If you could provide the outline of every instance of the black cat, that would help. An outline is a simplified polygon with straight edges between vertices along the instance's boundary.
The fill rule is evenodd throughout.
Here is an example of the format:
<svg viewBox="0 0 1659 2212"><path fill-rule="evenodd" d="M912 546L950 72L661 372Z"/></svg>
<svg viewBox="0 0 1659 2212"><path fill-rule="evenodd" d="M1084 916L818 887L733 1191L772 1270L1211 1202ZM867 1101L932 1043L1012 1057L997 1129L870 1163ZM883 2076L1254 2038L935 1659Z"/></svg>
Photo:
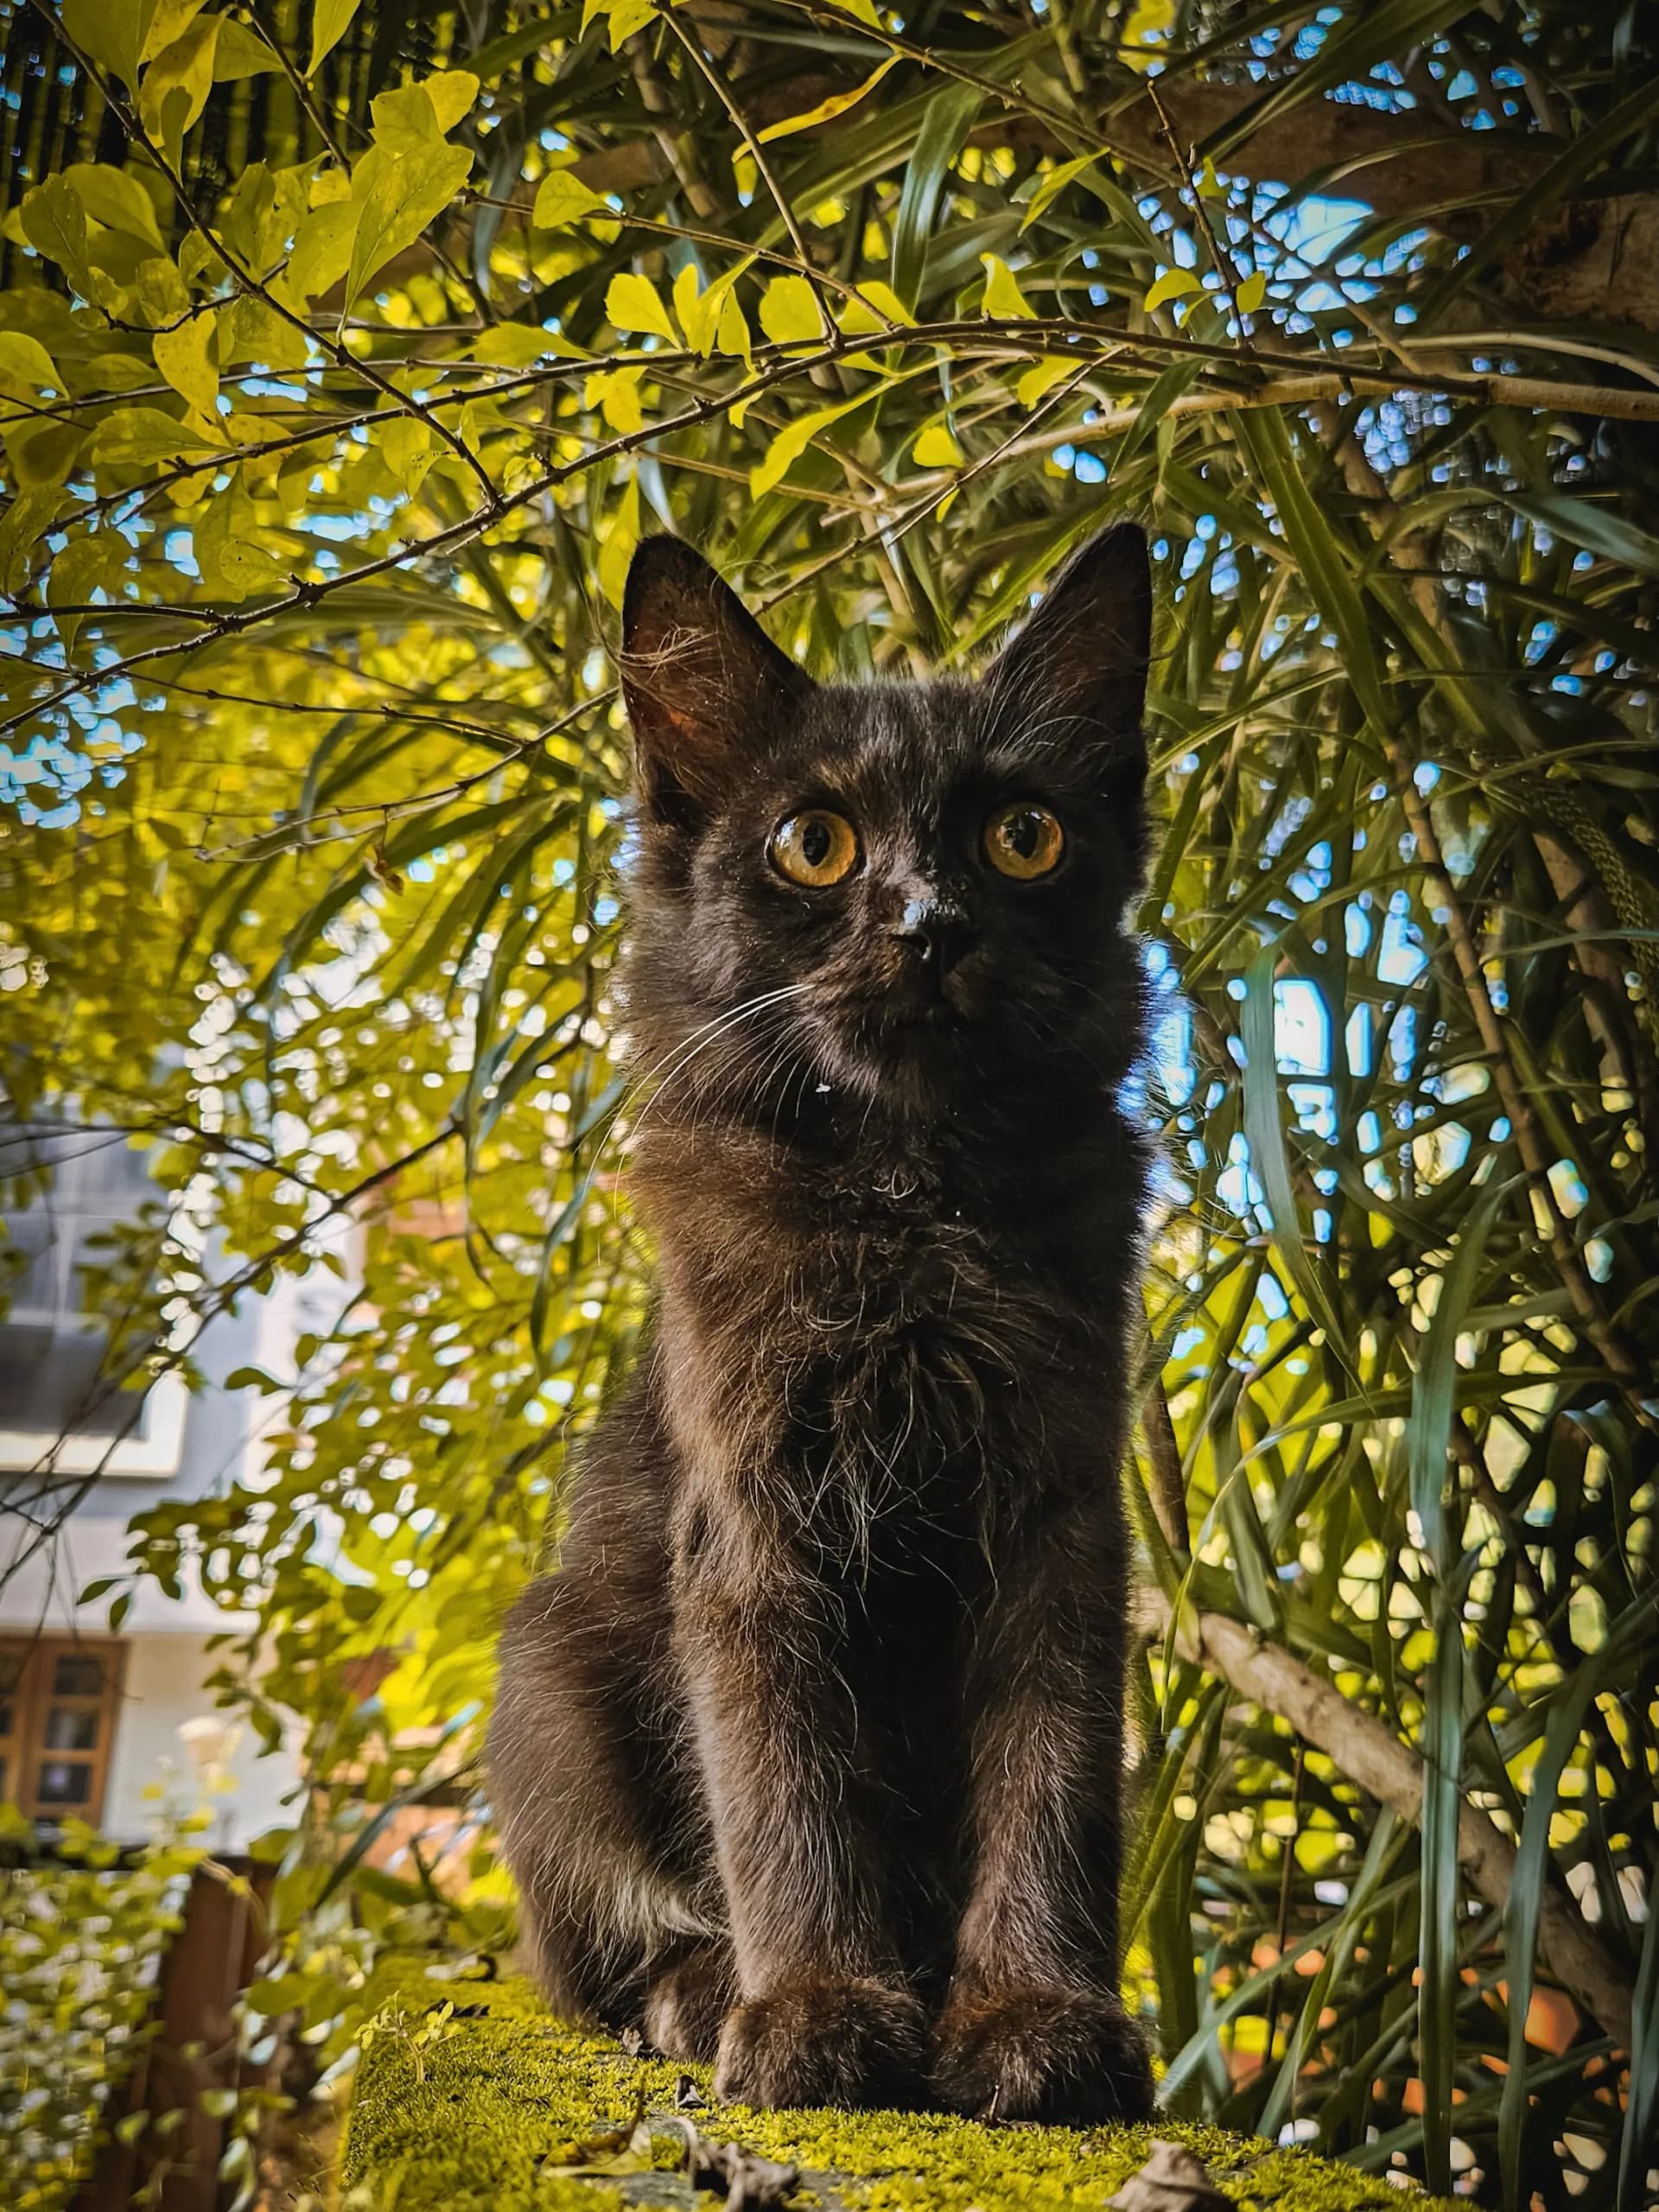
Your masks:
<svg viewBox="0 0 1659 2212"><path fill-rule="evenodd" d="M1144 538L1120 524L1084 547L980 680L818 687L776 648L701 558L671 537L640 545L625 595L623 678L637 744L639 837L627 1001L646 1094L635 1135L632 1186L660 1255L659 1317L631 1387L585 1446L557 1573L532 1585L507 1623L491 1752L495 1804L543 1986L559 2010L639 2023L666 2053L716 2059L720 2094L757 2104L939 2102L972 2113L1081 2122L1149 2113L1149 2063L1120 1998L1117 1920L1127 1542L1119 1491L1149 1156L1118 1095L1144 1040L1142 964L1126 919L1146 861L1142 708L1151 600Z"/></svg>

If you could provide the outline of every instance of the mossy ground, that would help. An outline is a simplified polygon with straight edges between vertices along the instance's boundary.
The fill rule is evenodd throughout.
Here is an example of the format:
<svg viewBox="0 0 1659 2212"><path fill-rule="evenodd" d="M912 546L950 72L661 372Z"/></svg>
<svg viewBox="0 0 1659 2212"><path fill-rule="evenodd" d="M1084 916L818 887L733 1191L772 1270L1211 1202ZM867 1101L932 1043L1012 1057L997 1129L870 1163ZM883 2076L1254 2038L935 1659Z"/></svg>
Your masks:
<svg viewBox="0 0 1659 2212"><path fill-rule="evenodd" d="M550 2018L527 1982L437 1980L416 1963L377 1978L342 2158L347 2201L385 2212L616 2212L644 2200L695 2209L690 2185L675 2175L683 2145L671 2120L677 2082L687 2070L710 2097L707 2072L661 2060L630 2058L613 2040L582 2034ZM1240 2206L1281 2212L1399 2212L1400 2193L1374 2175L1215 2130L1162 2121L1154 2128L1000 2128L939 2115L711 2107L691 2115L704 2133L801 2166L805 2177L793 2205L838 2205L852 2212L1094 2212L1145 2159L1154 2133L1188 2145ZM662 2118L650 2160L615 2157L606 2134L628 2135L642 2110Z"/></svg>

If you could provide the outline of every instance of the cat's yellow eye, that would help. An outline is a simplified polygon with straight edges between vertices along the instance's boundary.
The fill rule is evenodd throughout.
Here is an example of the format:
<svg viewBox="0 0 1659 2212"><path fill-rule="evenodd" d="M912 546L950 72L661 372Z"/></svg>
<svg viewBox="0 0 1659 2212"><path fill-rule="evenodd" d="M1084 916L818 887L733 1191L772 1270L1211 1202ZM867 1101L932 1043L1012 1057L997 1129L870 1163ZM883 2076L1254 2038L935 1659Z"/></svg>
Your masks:
<svg viewBox="0 0 1659 2212"><path fill-rule="evenodd" d="M853 827L842 816L826 809L812 809L786 818L773 833L769 847L770 858L779 873L795 883L811 887L826 887L838 883L849 874L858 859L858 841Z"/></svg>
<svg viewBox="0 0 1659 2212"><path fill-rule="evenodd" d="M982 833L985 855L1000 873L1017 880L1030 880L1049 874L1059 861L1065 848L1065 835L1058 817L1048 808L1030 801L1020 801L1001 808L990 817Z"/></svg>

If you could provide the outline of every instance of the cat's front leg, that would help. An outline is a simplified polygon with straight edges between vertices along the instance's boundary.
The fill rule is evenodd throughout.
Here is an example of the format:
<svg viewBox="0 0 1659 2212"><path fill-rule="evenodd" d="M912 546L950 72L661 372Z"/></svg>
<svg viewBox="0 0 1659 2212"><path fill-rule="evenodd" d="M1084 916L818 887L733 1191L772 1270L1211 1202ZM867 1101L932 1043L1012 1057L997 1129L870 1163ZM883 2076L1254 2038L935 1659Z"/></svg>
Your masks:
<svg viewBox="0 0 1659 2212"><path fill-rule="evenodd" d="M921 2005L904 1985L886 1921L879 1856L874 1846L867 1767L841 1658L845 1624L833 1595L764 1530L734 1529L728 1516L717 1541L706 1534L682 1551L675 1578L676 1634L730 1919L738 1990L720 2035L715 2088L721 2099L757 2105L891 2106L913 2102L925 2092L926 2023Z"/></svg>
<svg viewBox="0 0 1659 2212"><path fill-rule="evenodd" d="M934 2080L938 2094L955 2109L1001 2120L1079 2124L1147 2118L1154 2106L1148 2055L1118 1991L1117 1891L1121 1869L1123 1536L1115 1497L1055 1511L1019 1548L981 1637L974 1691L973 1823L976 1860L970 1898L959 1929L955 1978L938 2028Z"/></svg>

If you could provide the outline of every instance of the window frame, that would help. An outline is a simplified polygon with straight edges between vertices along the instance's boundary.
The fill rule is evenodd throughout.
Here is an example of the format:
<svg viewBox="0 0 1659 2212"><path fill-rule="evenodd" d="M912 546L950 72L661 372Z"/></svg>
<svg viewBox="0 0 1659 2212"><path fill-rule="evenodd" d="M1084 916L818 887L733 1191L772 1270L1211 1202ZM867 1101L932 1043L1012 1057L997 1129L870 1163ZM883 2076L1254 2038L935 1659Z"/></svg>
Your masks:
<svg viewBox="0 0 1659 2212"><path fill-rule="evenodd" d="M0 1655L22 1658L17 1680L9 1694L14 1716L12 1727L0 1740L0 1752L8 1763L4 1798L37 1824L54 1825L76 1818L96 1827L103 1817L130 1649L125 1639L93 1637L25 1637L0 1635ZM67 1758L91 1770L87 1796L76 1803L42 1803L39 1786L41 1770L47 1763ZM95 1743L86 1751L48 1745L44 1734L50 1711L62 1707L94 1713L98 1725ZM53 1684L58 1661L66 1657L97 1658L101 1676L97 1694L57 1693Z"/></svg>
<svg viewBox="0 0 1659 2212"><path fill-rule="evenodd" d="M56 1433L0 1427L0 1472L26 1471L45 1464L67 1475L164 1479L180 1472L189 1392L179 1376L170 1371L152 1381L143 1392L139 1414L130 1433L114 1438L69 1428ZM52 1196L56 1198L67 1170L70 1204L61 1211L71 1215L84 1211L100 1217L114 1210L75 1206L75 1170L99 1147L92 1146L52 1161ZM42 1319L49 1325L83 1318L96 1325L96 1316L82 1316L72 1306L36 1307L25 1302L0 1315L0 1325ZM170 1209L169 1233L190 1244L188 1218L175 1199ZM34 1133L40 1137L99 1134L99 1124L79 1131L56 1130L43 1126ZM164 1200L168 1194L151 1184L155 1197ZM104 1132L112 1141L125 1141L112 1130Z"/></svg>

